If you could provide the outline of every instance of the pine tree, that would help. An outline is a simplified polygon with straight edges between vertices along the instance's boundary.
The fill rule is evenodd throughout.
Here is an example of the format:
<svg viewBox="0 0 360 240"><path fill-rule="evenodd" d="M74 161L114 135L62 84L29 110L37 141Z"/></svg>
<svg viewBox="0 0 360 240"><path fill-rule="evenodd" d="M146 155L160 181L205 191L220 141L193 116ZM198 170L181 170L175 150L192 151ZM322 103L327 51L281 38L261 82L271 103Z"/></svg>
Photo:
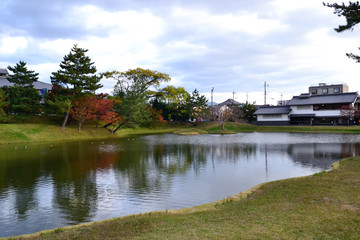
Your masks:
<svg viewBox="0 0 360 240"><path fill-rule="evenodd" d="M27 69L25 61L19 61L14 67L8 66L8 69L13 73L8 76L7 80L15 85L13 86L6 86L2 88L6 93L8 95L8 99L10 103L7 109L9 115L11 114L16 118L24 120L41 112L42 107L40 103L41 97L37 90L34 87L33 83L37 81L39 74Z"/></svg>
<svg viewBox="0 0 360 240"><path fill-rule="evenodd" d="M340 25L336 28L334 30L339 33L349 30L352 31L355 27L356 25L360 23L360 4L357 0L357 2L352 2L350 0L348 4L343 3L341 4L334 3L332 4L327 3L323 3L323 5L331 8L334 8L334 14L335 14L339 17L345 17L346 23L346 25ZM346 56L354 60L358 63L360 63L360 56L352 53L346 53Z"/></svg>
<svg viewBox="0 0 360 240"><path fill-rule="evenodd" d="M19 61L14 67L8 66L8 69L14 74L10 74L7 78L8 81L12 83L16 86L29 88L33 88L33 83L37 81L38 81L38 76L39 74L27 69L26 64L27 63L23 61Z"/></svg>
<svg viewBox="0 0 360 240"><path fill-rule="evenodd" d="M94 94L96 90L102 87L102 86L99 82L101 78L100 76L96 75L96 68L93 63L89 57L84 54L88 52L88 50L77 47L76 43L72 48L69 54L64 56L63 60L60 64L60 68L57 72L53 72L51 77L51 81L54 86L53 92L55 97L61 99L57 102L71 102L75 98L90 94ZM66 111L62 127L64 129L69 116L69 114L71 107L71 103Z"/></svg>
<svg viewBox="0 0 360 240"><path fill-rule="evenodd" d="M96 75L96 68L90 58L84 54L89 51L86 49L78 48L76 44L75 44L68 55L65 55L63 60L60 64L60 68L57 72L53 72L51 78L52 84L56 87L62 88L66 88L71 95L78 95L84 93L95 93L96 90L103 86L99 83L100 77Z"/></svg>

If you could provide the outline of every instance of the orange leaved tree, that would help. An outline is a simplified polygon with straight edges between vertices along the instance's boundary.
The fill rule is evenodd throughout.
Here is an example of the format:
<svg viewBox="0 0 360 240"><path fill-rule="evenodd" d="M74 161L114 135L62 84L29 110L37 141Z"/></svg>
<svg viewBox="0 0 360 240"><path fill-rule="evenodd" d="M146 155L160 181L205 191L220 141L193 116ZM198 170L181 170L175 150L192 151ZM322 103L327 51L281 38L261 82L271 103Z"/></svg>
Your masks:
<svg viewBox="0 0 360 240"><path fill-rule="evenodd" d="M97 108L97 98L98 97L94 96L88 97L80 97L74 100L73 102L73 106L70 111L70 116L78 122L78 129L79 133L81 131L81 127L84 121L87 120L93 119L97 116L95 115Z"/></svg>

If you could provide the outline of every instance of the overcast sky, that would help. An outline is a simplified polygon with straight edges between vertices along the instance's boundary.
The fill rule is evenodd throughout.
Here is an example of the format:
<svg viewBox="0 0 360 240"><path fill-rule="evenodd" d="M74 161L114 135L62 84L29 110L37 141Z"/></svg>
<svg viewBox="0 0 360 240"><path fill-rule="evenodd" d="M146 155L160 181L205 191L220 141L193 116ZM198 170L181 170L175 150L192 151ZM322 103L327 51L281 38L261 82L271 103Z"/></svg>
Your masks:
<svg viewBox="0 0 360 240"><path fill-rule="evenodd" d="M195 88L210 99L210 91L214 86L214 102L220 102L233 97L240 102L248 101L264 104L264 80L269 84L267 102L274 104L281 99L289 99L293 96L308 91L308 87L322 82L329 83L347 83L351 91L360 91L360 65L347 58L345 53L350 52L360 54L360 30L356 29L352 32L336 33L333 29L346 21L333 14L333 10L323 6L321 0L192 0L71 0L1 0L0 31L0 67L13 66L21 60L26 61L29 69L39 73L41 81L50 82L50 73L59 70L59 63L76 42L80 48L90 49L87 54L95 63L98 72L117 70L122 71L139 67L155 70L169 74L172 79L169 85L182 86L191 93ZM100 91L111 93L115 82L108 80L102 80L103 87Z"/></svg>

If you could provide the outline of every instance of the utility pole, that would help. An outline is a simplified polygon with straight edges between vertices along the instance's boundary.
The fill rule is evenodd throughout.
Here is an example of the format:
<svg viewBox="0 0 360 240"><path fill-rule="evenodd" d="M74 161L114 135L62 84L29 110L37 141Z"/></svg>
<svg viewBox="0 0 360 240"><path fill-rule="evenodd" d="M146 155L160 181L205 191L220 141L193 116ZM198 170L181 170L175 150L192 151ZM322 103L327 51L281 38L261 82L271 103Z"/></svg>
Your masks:
<svg viewBox="0 0 360 240"><path fill-rule="evenodd" d="M264 81L264 106L266 106L266 81Z"/></svg>
<svg viewBox="0 0 360 240"><path fill-rule="evenodd" d="M213 95L214 87L212 87L211 92L211 107L213 107Z"/></svg>

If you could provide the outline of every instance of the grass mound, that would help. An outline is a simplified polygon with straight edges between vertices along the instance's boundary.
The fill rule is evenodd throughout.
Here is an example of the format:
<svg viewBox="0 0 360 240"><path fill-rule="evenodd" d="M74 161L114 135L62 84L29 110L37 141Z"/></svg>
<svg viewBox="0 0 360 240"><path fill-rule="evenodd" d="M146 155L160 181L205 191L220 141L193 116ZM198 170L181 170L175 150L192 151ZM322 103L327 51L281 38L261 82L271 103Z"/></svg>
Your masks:
<svg viewBox="0 0 360 240"><path fill-rule="evenodd" d="M208 132L204 130L192 128L190 129L181 129L177 131L173 132L176 134L185 135L192 135L207 134Z"/></svg>

